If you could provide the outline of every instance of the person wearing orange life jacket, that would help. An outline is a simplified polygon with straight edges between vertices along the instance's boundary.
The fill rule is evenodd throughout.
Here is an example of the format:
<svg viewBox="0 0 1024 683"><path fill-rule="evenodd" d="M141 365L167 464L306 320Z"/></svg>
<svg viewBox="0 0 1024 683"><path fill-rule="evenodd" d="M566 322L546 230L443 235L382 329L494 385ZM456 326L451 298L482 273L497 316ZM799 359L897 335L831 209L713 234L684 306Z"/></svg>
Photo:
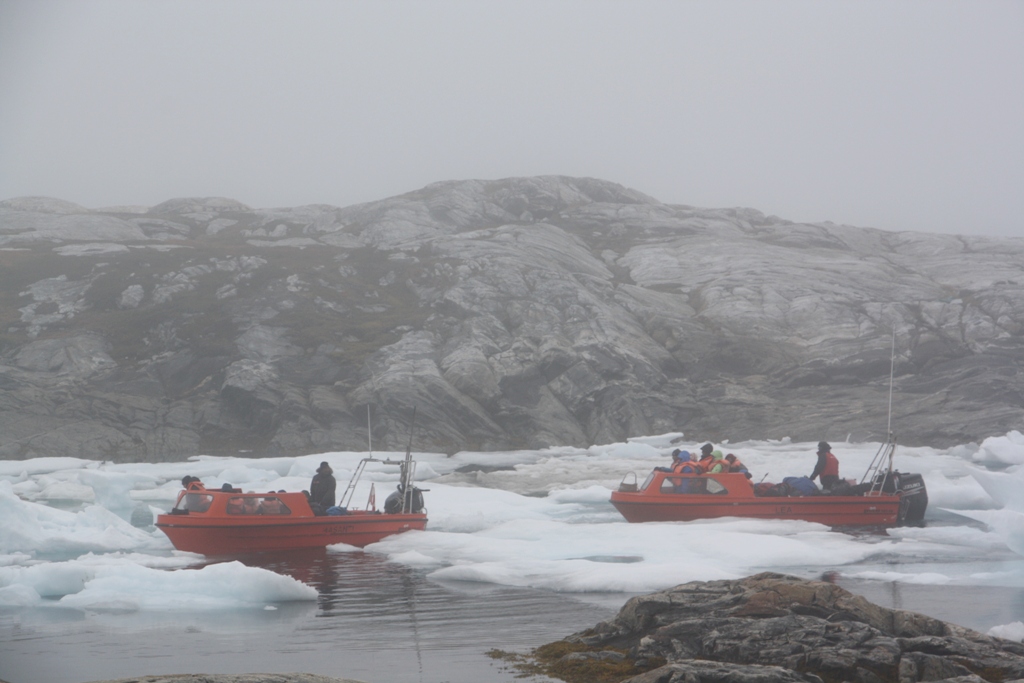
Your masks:
<svg viewBox="0 0 1024 683"><path fill-rule="evenodd" d="M817 457L817 461L813 471L809 478L813 480L818 477L823 489L830 490L841 481L839 477L839 464L838 460L831 452L831 445L823 441L818 443Z"/></svg>
<svg viewBox="0 0 1024 683"><path fill-rule="evenodd" d="M698 462L695 454L692 454L687 451L680 451L678 458L674 463L672 471L676 473L697 474L702 474L703 470Z"/></svg>
<svg viewBox="0 0 1024 683"><path fill-rule="evenodd" d="M654 467L655 471L676 473L680 471L685 460L684 459L688 459L689 455L688 453L679 449L675 449L672 453L672 463L667 467Z"/></svg>
<svg viewBox="0 0 1024 683"><path fill-rule="evenodd" d="M729 467L728 462L724 460L724 457L722 451L717 449L712 451L711 458L712 456L712 464L706 469L706 473L711 474L729 472Z"/></svg>
<svg viewBox="0 0 1024 683"><path fill-rule="evenodd" d="M701 448L701 456L697 463L700 473L707 473L714 464L714 460L713 453L715 449L711 443L705 443Z"/></svg>
<svg viewBox="0 0 1024 683"><path fill-rule="evenodd" d="M734 454L730 453L725 456L725 459L729 467L728 471L731 473L743 473L749 480L752 476L747 468Z"/></svg>

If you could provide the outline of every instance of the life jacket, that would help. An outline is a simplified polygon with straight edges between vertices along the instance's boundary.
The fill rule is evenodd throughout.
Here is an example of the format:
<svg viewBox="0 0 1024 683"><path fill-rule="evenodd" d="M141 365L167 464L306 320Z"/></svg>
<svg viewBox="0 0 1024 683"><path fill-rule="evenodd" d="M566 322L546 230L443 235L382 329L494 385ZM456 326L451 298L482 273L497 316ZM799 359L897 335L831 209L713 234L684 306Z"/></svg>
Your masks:
<svg viewBox="0 0 1024 683"><path fill-rule="evenodd" d="M710 453L709 455L702 458L696 463L700 469L701 473L708 472L717 462Z"/></svg>
<svg viewBox="0 0 1024 683"><path fill-rule="evenodd" d="M729 466L729 471L735 473L739 473L748 472L748 470L744 464L737 458L733 459ZM726 462L730 462L727 459Z"/></svg>
<svg viewBox="0 0 1024 683"><path fill-rule="evenodd" d="M820 475L823 476L832 476L839 477L839 463L837 458L830 452L825 454L826 461L825 465Z"/></svg>

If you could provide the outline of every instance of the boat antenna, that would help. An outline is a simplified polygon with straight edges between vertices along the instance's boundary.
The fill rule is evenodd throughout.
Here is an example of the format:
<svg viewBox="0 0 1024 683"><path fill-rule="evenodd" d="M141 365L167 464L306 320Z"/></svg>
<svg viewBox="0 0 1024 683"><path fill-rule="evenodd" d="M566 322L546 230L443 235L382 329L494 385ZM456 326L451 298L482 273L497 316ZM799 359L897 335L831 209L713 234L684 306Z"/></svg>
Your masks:
<svg viewBox="0 0 1024 683"><path fill-rule="evenodd" d="M892 439L892 410L893 384L895 360L895 325L892 331L891 359L890 368L889 396L887 434L890 440Z"/></svg>
<svg viewBox="0 0 1024 683"><path fill-rule="evenodd" d="M896 446L895 440L892 430L892 407L894 380L895 356L895 325L892 332L889 388L887 433L886 440L880 447L861 479L861 483L871 482L870 494L882 491L893 472L893 463ZM885 465L885 471L882 477L882 470Z"/></svg>
<svg viewBox="0 0 1024 683"><path fill-rule="evenodd" d="M413 465L411 452L413 433L416 415L416 406L414 405L412 417L410 424L409 438L404 462L401 469L401 480L403 496L403 513L408 513L412 511L413 494L411 485L413 476Z"/></svg>
<svg viewBox="0 0 1024 683"><path fill-rule="evenodd" d="M368 457L372 457L372 427L370 415L370 404L367 404L367 415L368 437Z"/></svg>

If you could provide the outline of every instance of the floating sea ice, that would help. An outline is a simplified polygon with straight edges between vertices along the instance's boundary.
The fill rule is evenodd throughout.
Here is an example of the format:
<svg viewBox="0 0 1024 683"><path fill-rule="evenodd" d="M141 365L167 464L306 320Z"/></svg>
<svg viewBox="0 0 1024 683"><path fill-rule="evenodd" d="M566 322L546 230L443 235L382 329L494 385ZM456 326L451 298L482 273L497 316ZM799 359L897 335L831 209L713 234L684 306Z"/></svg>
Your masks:
<svg viewBox="0 0 1024 683"><path fill-rule="evenodd" d="M939 470L923 473L930 507L960 509L981 509L995 507L1000 507L993 502L992 497L983 487L980 482L962 473L949 473Z"/></svg>
<svg viewBox="0 0 1024 683"><path fill-rule="evenodd" d="M1020 642L1024 641L1024 622L1016 621L1008 624L1000 625L993 627L987 631L987 635Z"/></svg>
<svg viewBox="0 0 1024 683"><path fill-rule="evenodd" d="M867 579L891 583L898 582L906 584L929 585L945 585L952 581L951 577L944 574L933 572L910 573L890 571L862 571L858 572L846 572L842 575L846 578Z"/></svg>
<svg viewBox="0 0 1024 683"><path fill-rule="evenodd" d="M979 521L989 526L1006 544L1012 551L1024 557L1024 513L1008 509L1000 510L962 510L952 511L958 514Z"/></svg>
<svg viewBox="0 0 1024 683"><path fill-rule="evenodd" d="M79 512L68 512L37 503L23 501L14 494L10 482L0 482L0 540L0 554L23 553L72 557L89 552L108 552L128 550L147 550L170 549L170 543L165 539L135 528L115 514L99 506L92 505Z"/></svg>
<svg viewBox="0 0 1024 683"><path fill-rule="evenodd" d="M547 519L508 518L503 522L491 524L472 532L428 531L395 535L368 547L366 551L386 554L391 561L421 566L440 565L430 575L433 579L484 582L571 592L640 592L662 589L693 580L736 578L770 567L797 568L832 567L861 561L883 549L893 551L906 543L908 550L924 548L916 542L866 544L807 521L728 519L699 521L685 524L568 523Z"/></svg>
<svg viewBox="0 0 1024 683"><path fill-rule="evenodd" d="M96 461L67 457L41 457L28 460L0 460L0 477L19 477L24 474L31 476L38 476L44 474L56 472L91 468L97 466Z"/></svg>
<svg viewBox="0 0 1024 683"><path fill-rule="evenodd" d="M1024 487L1024 468L1012 473L998 473L971 467L970 474L992 498L1002 507L1024 513L1024 496L1020 495Z"/></svg>
<svg viewBox="0 0 1024 683"><path fill-rule="evenodd" d="M987 437L972 458L977 462L988 462L1015 465L1024 464L1024 434L1018 431L1010 431L1004 436Z"/></svg>
<svg viewBox="0 0 1024 683"><path fill-rule="evenodd" d="M0 606L23 606L39 604L42 598L60 598L52 603L57 606L107 611L133 611L144 609L197 611L262 607L271 602L316 600L317 590L292 578L264 569L246 566L238 562L219 563L192 570L167 571L138 563L138 556L88 556L82 559L22 567L0 567ZM179 565L186 560L169 558L165 561L168 566Z"/></svg>

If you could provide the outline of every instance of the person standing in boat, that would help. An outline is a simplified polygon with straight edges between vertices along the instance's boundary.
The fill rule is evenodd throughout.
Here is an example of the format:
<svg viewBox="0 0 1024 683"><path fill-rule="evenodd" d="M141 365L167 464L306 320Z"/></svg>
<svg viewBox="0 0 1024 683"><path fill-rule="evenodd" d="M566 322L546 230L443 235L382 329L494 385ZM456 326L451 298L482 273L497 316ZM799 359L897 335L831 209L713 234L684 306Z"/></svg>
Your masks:
<svg viewBox="0 0 1024 683"><path fill-rule="evenodd" d="M818 443L817 457L817 461L813 471L809 478L813 481L815 478L819 478L822 488L827 490L831 490L841 481L839 477L839 463L837 458L831 452L831 445L823 441Z"/></svg>
<svg viewBox="0 0 1024 683"><path fill-rule="evenodd" d="M310 504L315 514L326 514L327 510L335 505L336 480L333 476L333 471L325 460L320 464L311 482L310 489Z"/></svg>

